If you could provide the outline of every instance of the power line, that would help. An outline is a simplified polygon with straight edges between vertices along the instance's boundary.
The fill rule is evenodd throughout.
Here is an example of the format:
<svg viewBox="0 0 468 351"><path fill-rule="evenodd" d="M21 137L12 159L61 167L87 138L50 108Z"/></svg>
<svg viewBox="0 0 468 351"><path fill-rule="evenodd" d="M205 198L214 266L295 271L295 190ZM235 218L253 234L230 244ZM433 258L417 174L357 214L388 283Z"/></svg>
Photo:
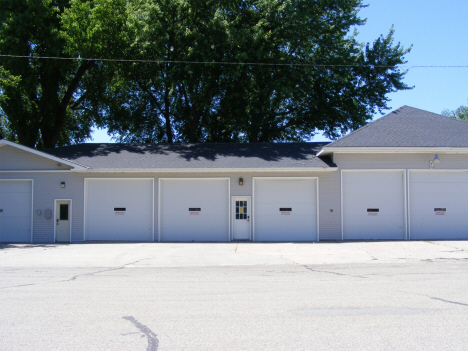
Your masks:
<svg viewBox="0 0 468 351"><path fill-rule="evenodd" d="M71 60L86 61L96 61L119 62L157 63L191 64L212 64L223 65L266 66L293 66L316 67L363 67L363 65L348 65L330 64L296 63L269 63L247 62L228 62L206 61L195 61L173 60L160 60L138 59L121 59L99 58L79 58L65 57L43 56L12 55L7 54L0 54L0 57L20 58L37 59ZM411 69L414 68L468 68L468 65L398 65L399 67ZM372 65L376 68L395 68L397 65Z"/></svg>

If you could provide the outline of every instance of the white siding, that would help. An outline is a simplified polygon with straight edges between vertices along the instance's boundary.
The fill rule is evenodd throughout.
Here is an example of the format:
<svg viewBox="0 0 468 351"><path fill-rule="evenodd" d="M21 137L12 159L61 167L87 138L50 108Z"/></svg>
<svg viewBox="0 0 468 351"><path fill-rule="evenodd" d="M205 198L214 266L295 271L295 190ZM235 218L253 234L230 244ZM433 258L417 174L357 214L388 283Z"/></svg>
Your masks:
<svg viewBox="0 0 468 351"><path fill-rule="evenodd" d="M429 152L427 153L410 153L406 154L398 153L372 154L374 153L350 154L338 153L334 155L334 161L340 169L429 169L429 162L434 159L436 152ZM468 169L468 154L449 154L437 153L440 160L439 164L434 165L434 169Z"/></svg>
<svg viewBox="0 0 468 351"><path fill-rule="evenodd" d="M129 178L154 178L154 237L158 238L158 178L220 178L229 177L231 186L230 191L232 196L252 196L252 177L319 177L319 210L320 240L341 240L341 234L340 176L339 172L259 172L247 171L238 173L220 172L186 173L81 173L68 172L24 173L0 173L0 179L34 179L33 228L33 241L38 243L43 242L53 242L54 222L44 218L44 210L49 208L53 211L55 199L72 199L73 203L72 214L72 242L83 241L84 229L84 177L99 178L120 178L124 175ZM240 186L238 180L242 176L244 185ZM66 182L66 188L59 187L62 181ZM37 210L42 210L42 215L37 215Z"/></svg>
<svg viewBox="0 0 468 351"><path fill-rule="evenodd" d="M67 170L71 168L71 167L64 164L58 167L58 162L49 159L14 147L7 145L3 145L5 146L0 147L0 170Z"/></svg>

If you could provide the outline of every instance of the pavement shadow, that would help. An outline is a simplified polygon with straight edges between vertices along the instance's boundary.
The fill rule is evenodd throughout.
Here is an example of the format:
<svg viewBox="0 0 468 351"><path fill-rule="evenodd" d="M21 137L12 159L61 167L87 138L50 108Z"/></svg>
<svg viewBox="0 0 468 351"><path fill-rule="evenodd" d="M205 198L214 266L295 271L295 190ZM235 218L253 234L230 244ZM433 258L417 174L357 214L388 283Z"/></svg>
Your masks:
<svg viewBox="0 0 468 351"><path fill-rule="evenodd" d="M5 249L23 249L38 248L43 247L48 248L60 246L65 245L67 245L67 243L61 244L30 244L10 243L0 243L0 250Z"/></svg>

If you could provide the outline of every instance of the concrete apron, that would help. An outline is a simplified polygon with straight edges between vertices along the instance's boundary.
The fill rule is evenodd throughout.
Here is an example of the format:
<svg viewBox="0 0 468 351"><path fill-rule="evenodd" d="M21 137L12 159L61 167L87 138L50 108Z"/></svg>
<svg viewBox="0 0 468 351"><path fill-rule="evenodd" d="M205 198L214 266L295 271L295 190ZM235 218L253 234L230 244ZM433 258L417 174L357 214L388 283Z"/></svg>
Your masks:
<svg viewBox="0 0 468 351"><path fill-rule="evenodd" d="M12 244L0 245L0 267L28 267L32 266L73 267L179 267L273 265L312 265L362 263L399 263L421 261L468 261L468 241L426 241L380 242L298 243L96 243L74 244Z"/></svg>

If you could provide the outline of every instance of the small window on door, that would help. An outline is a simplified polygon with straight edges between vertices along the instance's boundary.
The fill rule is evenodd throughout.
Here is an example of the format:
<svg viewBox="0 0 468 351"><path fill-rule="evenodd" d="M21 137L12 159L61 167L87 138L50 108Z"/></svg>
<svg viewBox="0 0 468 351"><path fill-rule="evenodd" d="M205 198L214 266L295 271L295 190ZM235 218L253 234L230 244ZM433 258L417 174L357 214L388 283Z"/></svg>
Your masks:
<svg viewBox="0 0 468 351"><path fill-rule="evenodd" d="M69 205L67 204L60 204L59 212L59 219L62 220L68 220L69 218L69 210L68 212Z"/></svg>
<svg viewBox="0 0 468 351"><path fill-rule="evenodd" d="M247 219L247 201L236 201L236 220L242 220Z"/></svg>

